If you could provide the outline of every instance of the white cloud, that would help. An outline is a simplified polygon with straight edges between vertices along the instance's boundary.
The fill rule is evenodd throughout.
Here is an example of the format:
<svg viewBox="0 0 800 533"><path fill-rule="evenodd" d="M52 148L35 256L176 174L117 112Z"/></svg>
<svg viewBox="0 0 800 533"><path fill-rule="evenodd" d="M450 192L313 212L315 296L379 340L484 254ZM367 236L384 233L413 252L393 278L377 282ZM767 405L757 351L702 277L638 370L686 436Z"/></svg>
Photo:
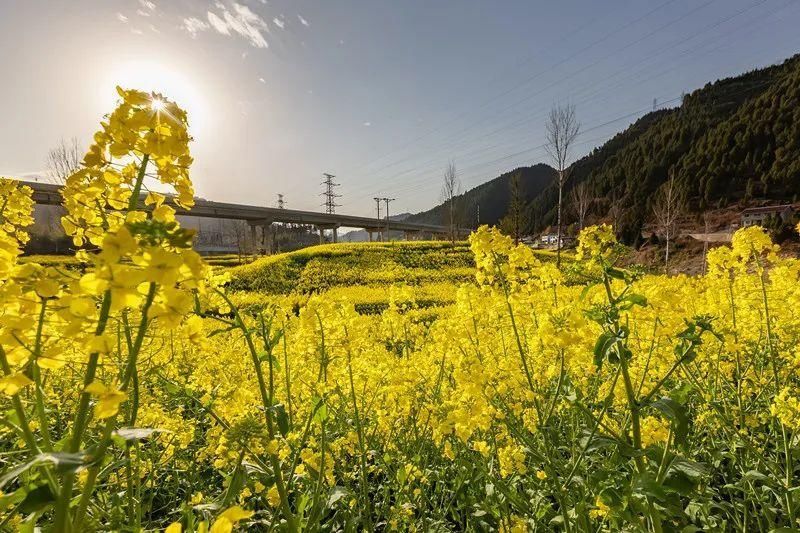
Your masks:
<svg viewBox="0 0 800 533"><path fill-rule="evenodd" d="M139 0L139 2L142 7L151 11L154 11L156 8L156 4L150 0Z"/></svg>
<svg viewBox="0 0 800 533"><path fill-rule="evenodd" d="M230 9L220 2L216 2L215 7L220 10L219 14L209 10L207 16L209 24L219 33L225 35L237 34L247 40L251 46L258 48L267 48L268 44L264 36L269 30L267 22L260 16L252 11L248 6L234 2Z"/></svg>
<svg viewBox="0 0 800 533"><path fill-rule="evenodd" d="M127 23L129 19L128 18L128 17L121 13L117 13L116 16L117 20L123 23Z"/></svg>
<svg viewBox="0 0 800 533"><path fill-rule="evenodd" d="M273 18L273 22L278 28L283 29L285 26L285 24L283 20L279 18L275 17L277 18Z"/></svg>
<svg viewBox="0 0 800 533"><path fill-rule="evenodd" d="M213 12L210 11L207 13L208 21L213 28L218 32L225 35L230 35L230 32L226 23Z"/></svg>
<svg viewBox="0 0 800 533"><path fill-rule="evenodd" d="M371 122L368 121L363 123L363 126L367 127L371 126Z"/></svg>
<svg viewBox="0 0 800 533"><path fill-rule="evenodd" d="M195 17L192 17L183 19L182 28L191 34L192 37L196 37L197 33L208 30L211 26L209 24Z"/></svg>
<svg viewBox="0 0 800 533"><path fill-rule="evenodd" d="M298 14L297 16L301 24L305 26L309 26L309 23L305 18Z"/></svg>
<svg viewBox="0 0 800 533"><path fill-rule="evenodd" d="M259 77L258 80L263 84L267 83L266 82L266 81L263 77Z"/></svg>
<svg viewBox="0 0 800 533"><path fill-rule="evenodd" d="M136 13L140 16L144 17L148 17L150 16L150 12L146 11L145 10L140 8L141 9L137 9Z"/></svg>
<svg viewBox="0 0 800 533"><path fill-rule="evenodd" d="M142 35L143 33L142 29L134 28L132 30L131 28L131 33L137 35Z"/></svg>

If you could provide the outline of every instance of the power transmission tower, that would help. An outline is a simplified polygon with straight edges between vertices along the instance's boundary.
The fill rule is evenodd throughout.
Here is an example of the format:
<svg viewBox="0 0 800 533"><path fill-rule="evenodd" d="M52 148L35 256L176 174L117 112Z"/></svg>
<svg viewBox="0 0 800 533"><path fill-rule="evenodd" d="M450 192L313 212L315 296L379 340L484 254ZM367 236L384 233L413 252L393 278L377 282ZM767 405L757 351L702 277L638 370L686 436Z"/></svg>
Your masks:
<svg viewBox="0 0 800 533"><path fill-rule="evenodd" d="M335 177L334 175L327 173L323 173L324 179L322 183L325 187L325 190L320 194L325 197L325 201L322 205L326 208L326 213L331 214L335 214L335 208L340 205L335 203L335 199L342 196L334 192L334 187L340 186L340 184L333 181Z"/></svg>
<svg viewBox="0 0 800 533"><path fill-rule="evenodd" d="M389 202L396 200L393 198L388 198L384 197L379 199L385 202L386 224L386 242L390 241L389 226L390 219L389 218Z"/></svg>
<svg viewBox="0 0 800 533"><path fill-rule="evenodd" d="M277 206L280 210L285 208L285 204L284 195L279 193L277 196L278 198L277 202Z"/></svg>
<svg viewBox="0 0 800 533"><path fill-rule="evenodd" d="M382 199L383 198L377 197L372 198L376 201L377 217L378 227L380 227L381 219L381 207L380 203Z"/></svg>

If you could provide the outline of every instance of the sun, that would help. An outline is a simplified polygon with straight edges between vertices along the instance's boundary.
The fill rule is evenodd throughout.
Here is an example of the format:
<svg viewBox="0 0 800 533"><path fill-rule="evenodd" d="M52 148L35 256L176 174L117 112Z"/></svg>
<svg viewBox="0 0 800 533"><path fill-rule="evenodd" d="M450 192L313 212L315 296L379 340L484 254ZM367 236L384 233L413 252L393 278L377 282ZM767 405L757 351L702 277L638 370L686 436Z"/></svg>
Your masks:
<svg viewBox="0 0 800 533"><path fill-rule="evenodd" d="M202 134L209 117L205 98L200 85L197 81L189 78L186 72L178 67L154 60L135 60L122 63L112 69L106 83L109 87L108 94L112 97L116 96L114 89L117 85L127 89L134 89L159 93L165 98L175 102L188 113L191 134L196 137ZM163 106L163 102L154 102L154 108L159 105Z"/></svg>

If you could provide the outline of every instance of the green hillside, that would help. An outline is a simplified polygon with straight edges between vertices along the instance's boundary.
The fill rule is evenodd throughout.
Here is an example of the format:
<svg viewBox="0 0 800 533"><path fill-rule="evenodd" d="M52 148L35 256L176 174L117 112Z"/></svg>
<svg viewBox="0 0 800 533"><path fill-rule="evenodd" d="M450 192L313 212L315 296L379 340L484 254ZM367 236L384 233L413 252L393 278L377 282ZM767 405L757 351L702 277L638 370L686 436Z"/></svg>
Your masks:
<svg viewBox="0 0 800 533"><path fill-rule="evenodd" d="M650 217L653 194L673 171L695 210L728 204L754 195L775 200L791 200L800 187L800 133L798 99L800 95L800 59L796 56L783 63L714 82L687 95L679 107L648 114L600 147L573 164L567 190L585 181L594 193L596 216L604 217L613 201L625 207L620 223L622 236L629 242L636 240L642 226ZM528 206L537 222L535 230L553 222L555 217L556 189L551 185Z"/></svg>
<svg viewBox="0 0 800 533"><path fill-rule="evenodd" d="M588 186L594 199L590 215L597 219L608 219L610 208L615 204L621 207L618 221L622 239L629 243L636 242L643 226L651 218L653 197L672 172L689 198L689 208L697 212L755 198L777 201L794 201L800 188L800 56L795 56L782 63L711 83L685 96L680 106L648 113L599 147L573 163L564 193L568 200L571 188L584 181ZM527 232L537 232L555 222L557 198L553 169L544 163L515 169L464 193L458 198L463 227L475 226L479 204L481 223L496 225L508 213L510 177L519 171L526 209ZM407 220L441 224L445 219L445 207L439 205L430 210L410 216ZM570 223L569 208L564 211Z"/></svg>
<svg viewBox="0 0 800 533"><path fill-rule="evenodd" d="M292 252L268 256L243 266L232 269L232 289L254 291L272 294L287 294L291 292L307 293L320 292L337 286L370 285L383 286L397 282L416 284L433 281L446 281L455 282L469 279L473 276L474 260L468 245L464 241L453 246L445 242L384 242L324 245L315 246Z"/></svg>
<svg viewBox="0 0 800 533"><path fill-rule="evenodd" d="M547 188L554 178L555 172L551 167L545 164L538 164L528 167L522 167L515 169L465 192L457 198L460 219L459 223L464 227L474 227L478 219L478 209L480 209L480 223L485 224L495 225L505 216L508 210L510 195L510 181L513 175L518 173L520 177L520 193L525 203L532 201L538 195ZM410 222L415 222L435 224L442 224L446 222L446 208L441 204L429 210L409 216L406 220Z"/></svg>
<svg viewBox="0 0 800 533"><path fill-rule="evenodd" d="M325 244L287 253L264 257L249 264L229 269L232 279L229 287L237 293L237 304L260 304L284 295L294 302L302 302L311 295L323 293L333 298L345 298L353 303L358 311L364 313L376 313L386 308L391 300L413 303L416 308L430 309L448 305L454 302L458 285L474 281L475 269L474 256L466 242L416 241ZM537 256L544 261L553 260L553 252L539 251Z"/></svg>

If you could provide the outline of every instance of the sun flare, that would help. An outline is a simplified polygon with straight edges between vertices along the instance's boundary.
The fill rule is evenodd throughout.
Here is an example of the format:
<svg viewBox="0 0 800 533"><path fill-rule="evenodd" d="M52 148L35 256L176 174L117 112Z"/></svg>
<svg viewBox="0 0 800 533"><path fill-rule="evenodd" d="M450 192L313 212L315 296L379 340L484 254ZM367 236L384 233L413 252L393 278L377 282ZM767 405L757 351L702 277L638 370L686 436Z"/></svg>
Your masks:
<svg viewBox="0 0 800 533"><path fill-rule="evenodd" d="M154 60L134 60L120 64L117 68L113 69L106 83L109 87L107 94L115 94L114 87L118 85L124 88L134 89L161 94L167 99L179 103L188 113L192 134L196 137L202 134L209 117L207 104L200 85L194 80L190 78L186 70L178 67ZM152 107L156 112L164 108L164 101L153 100Z"/></svg>

